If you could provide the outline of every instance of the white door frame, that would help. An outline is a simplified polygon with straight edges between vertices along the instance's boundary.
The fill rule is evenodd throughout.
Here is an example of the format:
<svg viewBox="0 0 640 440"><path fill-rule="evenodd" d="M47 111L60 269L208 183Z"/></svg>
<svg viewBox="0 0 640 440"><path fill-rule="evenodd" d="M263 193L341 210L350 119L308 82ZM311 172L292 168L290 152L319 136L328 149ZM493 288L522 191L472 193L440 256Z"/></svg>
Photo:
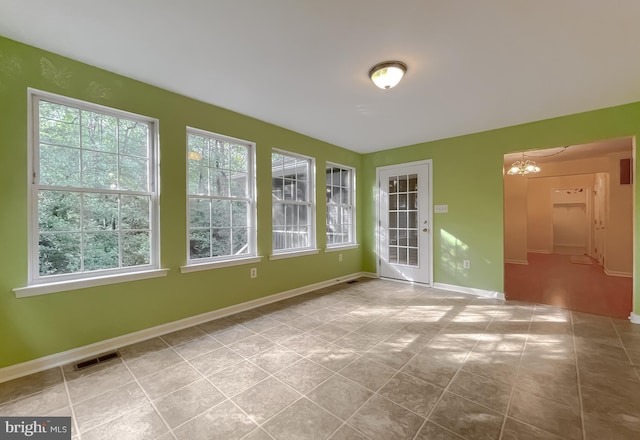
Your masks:
<svg viewBox="0 0 640 440"><path fill-rule="evenodd" d="M433 236L434 232L433 217L433 184L432 186L433 179L432 174L433 170L432 159L426 160L376 167L376 185L374 189L374 193L376 202L375 222L376 244L376 274L379 279L380 275L380 254L381 250L380 231L381 222L380 215L380 175L381 171L407 166L423 166L427 168L428 180L428 194L429 202L427 208L428 226L429 224L428 244L427 249L429 253L429 263L427 268L428 272L428 282L426 285L432 287L434 283L433 276L433 263L434 259L433 248Z"/></svg>

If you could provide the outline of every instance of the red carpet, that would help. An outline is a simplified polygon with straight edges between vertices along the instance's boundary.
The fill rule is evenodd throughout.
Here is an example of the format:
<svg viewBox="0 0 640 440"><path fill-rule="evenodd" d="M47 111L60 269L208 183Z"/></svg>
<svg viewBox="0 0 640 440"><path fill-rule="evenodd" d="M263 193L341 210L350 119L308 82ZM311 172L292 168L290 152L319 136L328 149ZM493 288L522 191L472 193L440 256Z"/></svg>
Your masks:
<svg viewBox="0 0 640 440"><path fill-rule="evenodd" d="M572 264L570 255L544 254L530 254L528 256L529 265L505 264L505 292L507 299L547 304L582 312L625 319L629 317L632 307L632 278L607 276L598 264Z"/></svg>

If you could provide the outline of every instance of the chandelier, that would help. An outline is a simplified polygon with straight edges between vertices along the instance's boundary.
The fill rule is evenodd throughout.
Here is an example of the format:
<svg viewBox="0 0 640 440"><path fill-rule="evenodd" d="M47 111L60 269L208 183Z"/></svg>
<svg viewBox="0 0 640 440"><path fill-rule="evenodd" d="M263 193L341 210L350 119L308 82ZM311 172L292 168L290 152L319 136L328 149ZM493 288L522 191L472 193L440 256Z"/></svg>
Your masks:
<svg viewBox="0 0 640 440"><path fill-rule="evenodd" d="M537 166L535 161L531 160L525 160L525 156L522 152L522 160L518 160L513 163L511 167L506 174L513 175L526 175L532 173L537 173L541 171L540 167Z"/></svg>

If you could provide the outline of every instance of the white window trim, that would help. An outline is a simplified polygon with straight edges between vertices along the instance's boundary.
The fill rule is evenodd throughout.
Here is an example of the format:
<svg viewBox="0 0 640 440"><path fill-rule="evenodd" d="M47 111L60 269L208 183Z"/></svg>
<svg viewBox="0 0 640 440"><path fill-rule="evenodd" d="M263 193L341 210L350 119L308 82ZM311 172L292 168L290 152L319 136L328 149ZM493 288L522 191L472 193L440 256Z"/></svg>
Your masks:
<svg viewBox="0 0 640 440"><path fill-rule="evenodd" d="M96 276L89 278L82 279L61 281L44 284L35 285L13 289L17 298L21 298L46 294L87 288L133 281L162 277L167 275L169 269L155 269L150 270L110 275Z"/></svg>
<svg viewBox="0 0 640 440"><path fill-rule="evenodd" d="M192 127L187 126L185 139L186 157L186 217L187 221L186 234L186 265L181 267L181 273L185 273L211 269L215 268L259 262L261 257L257 256L257 199L256 176L256 144L252 142ZM249 216L248 235L249 252L246 254L214 257L210 258L194 259L190 259L190 199L191 195L189 192L189 162L188 157L189 151L188 138L190 134L223 140L247 146L249 150L248 159L248 175L251 181L249 183L249 206L251 212ZM250 260L258 258L258 261L245 261Z"/></svg>
<svg viewBox="0 0 640 440"><path fill-rule="evenodd" d="M327 253L336 252L346 250L357 249L359 248L359 244L340 244L342 245L337 245L325 248L324 252Z"/></svg>
<svg viewBox="0 0 640 440"><path fill-rule="evenodd" d="M263 256L254 256L250 257L238 258L231 260L222 261L214 262L209 262L198 264L193 264L180 267L181 273L188 273L208 270L227 267L258 263L262 261Z"/></svg>
<svg viewBox="0 0 640 440"><path fill-rule="evenodd" d="M276 250L273 247L273 214L272 219L271 235L272 239L272 254L269 260L299 256L318 253L319 251L316 247L316 190L317 186L316 179L316 163L315 158L280 149L273 148L272 153L280 154L304 160L310 161L309 172L309 185L308 192L309 202L297 202L300 204L310 204L310 211L309 215L311 220L309 235L309 246L302 248L291 248ZM273 168L271 171L271 182L273 182ZM273 199L271 205L273 208Z"/></svg>
<svg viewBox="0 0 640 440"><path fill-rule="evenodd" d="M160 194L159 175L159 119L149 117L32 88L27 88L28 161L28 241L28 287L13 289L17 297L29 296L115 283L166 275L167 269L160 269L160 215L159 198ZM41 100L45 100L82 109L123 118L144 122L150 124L150 139L151 145L149 158L150 170L149 180L151 191L150 223L151 241L150 264L125 268L108 269L69 274L55 275L39 277L39 253L37 237L39 236L37 198L33 195L42 185L36 184L35 178L39 173L39 162L35 161L36 147L35 142L40 139L37 133L39 116L39 106L34 105Z"/></svg>
<svg viewBox="0 0 640 440"><path fill-rule="evenodd" d="M358 247L356 235L356 218L357 214L356 199L356 168L328 161L326 161L325 169L331 166L352 171L351 172L351 196L352 202L351 206L352 208L351 241L347 243L331 244L326 243L326 251L339 250L344 250ZM325 221L325 229L326 227L326 219ZM326 228L325 230L325 238L326 236ZM326 187L326 180L325 185Z"/></svg>
<svg viewBox="0 0 640 440"><path fill-rule="evenodd" d="M302 250L297 250L291 251L291 250L284 252L275 253L269 256L269 260L276 260L303 256L310 255L314 255L319 253L321 251L318 249L309 249L305 248Z"/></svg>

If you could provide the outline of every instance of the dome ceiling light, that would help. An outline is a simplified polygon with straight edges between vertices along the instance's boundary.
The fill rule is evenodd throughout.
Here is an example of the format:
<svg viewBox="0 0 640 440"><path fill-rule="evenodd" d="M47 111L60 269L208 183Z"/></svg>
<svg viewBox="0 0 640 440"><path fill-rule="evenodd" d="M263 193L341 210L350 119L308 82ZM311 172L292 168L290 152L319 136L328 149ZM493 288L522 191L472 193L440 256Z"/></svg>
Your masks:
<svg viewBox="0 0 640 440"><path fill-rule="evenodd" d="M382 89L387 90L396 86L407 72L407 66L405 63L398 61L387 61L378 64L372 67L369 72L369 76L376 86Z"/></svg>

